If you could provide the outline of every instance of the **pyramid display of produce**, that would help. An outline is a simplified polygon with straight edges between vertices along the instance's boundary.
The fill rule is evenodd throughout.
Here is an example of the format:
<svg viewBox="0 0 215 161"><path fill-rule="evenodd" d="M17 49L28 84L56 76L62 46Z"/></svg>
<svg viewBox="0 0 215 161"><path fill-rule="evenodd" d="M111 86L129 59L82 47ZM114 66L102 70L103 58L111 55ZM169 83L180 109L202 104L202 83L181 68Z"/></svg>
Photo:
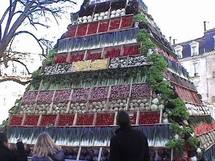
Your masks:
<svg viewBox="0 0 215 161"><path fill-rule="evenodd" d="M202 103L201 98L193 84L189 79L188 73L179 62L171 46L162 34L152 17L148 14L146 5L140 0L85 0L82 5L80 11L71 15L71 23L68 27L68 31L58 40L54 48L39 70L34 72L32 81L23 96L10 111L8 133L10 142L15 144L19 137L26 143L30 145L34 144L39 133L46 131L51 135L58 145L62 146L70 159L89 160L90 155L94 160L104 161L108 159L110 138L116 129L116 116L118 111L123 110L128 111L132 126L144 132L148 139L152 161L162 157L165 161L175 160L181 158L197 156L203 153L205 158L212 161L215 141L215 125L207 106Z"/></svg>

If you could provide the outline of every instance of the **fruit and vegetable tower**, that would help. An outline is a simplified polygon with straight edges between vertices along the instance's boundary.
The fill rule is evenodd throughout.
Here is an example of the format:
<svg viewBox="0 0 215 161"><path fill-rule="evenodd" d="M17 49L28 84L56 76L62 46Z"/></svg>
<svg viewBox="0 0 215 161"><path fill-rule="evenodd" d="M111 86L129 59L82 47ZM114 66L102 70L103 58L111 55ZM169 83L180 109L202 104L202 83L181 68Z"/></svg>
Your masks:
<svg viewBox="0 0 215 161"><path fill-rule="evenodd" d="M41 132L46 131L52 136L56 143L64 148L69 159L80 160L96 160L100 161L108 159L110 138L116 129L116 116L118 111L123 110L128 111L131 121L131 125L145 133L149 141L151 160L175 160L175 158L194 158L204 151L204 156L208 159L212 158L215 140L214 125L207 106L203 104L192 82L189 81L188 73L178 61L171 46L165 38L151 16L147 13L147 6L140 0L85 0L82 5L80 11L71 15L71 23L68 27L68 31L59 39L40 69L33 74L33 78L22 98L10 111L11 112L8 133L11 143L15 143L19 137L26 143L33 145Z"/></svg>

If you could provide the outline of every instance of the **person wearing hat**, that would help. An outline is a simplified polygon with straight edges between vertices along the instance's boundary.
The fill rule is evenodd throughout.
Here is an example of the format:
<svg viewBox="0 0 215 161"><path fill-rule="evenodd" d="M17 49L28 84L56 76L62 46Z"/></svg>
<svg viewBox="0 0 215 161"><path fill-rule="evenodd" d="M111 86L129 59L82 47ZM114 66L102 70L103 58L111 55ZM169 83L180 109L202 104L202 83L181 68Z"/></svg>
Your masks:
<svg viewBox="0 0 215 161"><path fill-rule="evenodd" d="M0 133L0 161L17 161L16 156L8 147L8 141L7 137L4 133Z"/></svg>
<svg viewBox="0 0 215 161"><path fill-rule="evenodd" d="M124 111L120 111L117 116L117 124L119 128L120 129L116 130L116 134L111 138L110 145L110 154L109 161L150 161L149 151L148 142L146 136L141 132L132 128L130 125L130 119L128 114Z"/></svg>

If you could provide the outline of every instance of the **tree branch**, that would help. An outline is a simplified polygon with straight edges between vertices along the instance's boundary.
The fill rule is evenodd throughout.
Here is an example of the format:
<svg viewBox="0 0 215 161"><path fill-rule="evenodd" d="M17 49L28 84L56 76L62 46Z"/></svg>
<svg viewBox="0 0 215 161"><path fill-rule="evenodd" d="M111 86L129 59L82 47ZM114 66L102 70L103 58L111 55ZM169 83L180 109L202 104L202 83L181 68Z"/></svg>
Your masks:
<svg viewBox="0 0 215 161"><path fill-rule="evenodd" d="M32 33L28 31L18 31L20 32L16 32L14 35L15 38L17 35L23 34L27 34L31 36L36 40L42 51L42 55L46 54L45 53L44 49L40 42L40 40Z"/></svg>
<svg viewBox="0 0 215 161"><path fill-rule="evenodd" d="M13 18L17 3L16 3L11 0L10 0L10 4L9 13L6 25L4 32L4 36L2 37L5 37L8 32L9 29L11 24L12 18Z"/></svg>
<svg viewBox="0 0 215 161"><path fill-rule="evenodd" d="M18 59L13 59L10 61L15 62L16 62L20 64L25 67L26 70L29 75L32 74L29 70L26 64L25 64Z"/></svg>
<svg viewBox="0 0 215 161"><path fill-rule="evenodd" d="M30 25L32 25L37 31L37 27L35 26L41 26L46 28L50 27L48 25L38 22L34 22L33 19L34 18L29 16L31 15L28 15L27 18L29 21Z"/></svg>
<svg viewBox="0 0 215 161"><path fill-rule="evenodd" d="M27 31L17 32L18 28L23 24L27 17L30 21L30 24L35 27L39 25L39 26L48 27L48 26L42 23L38 22L34 19L28 16L43 16L45 15L42 15L47 13L52 15L57 23L58 25L57 15L58 17L62 10L63 11L62 7L58 6L63 4L64 3L69 2L75 4L77 4L72 0L7 0L10 2L10 6L6 9L2 16L0 20L0 59L4 59L7 57L7 53L5 51L7 50L8 46L13 38L13 37L18 35L22 33L25 33L30 35L37 41L43 52L43 57L45 52L44 49L39 41L36 37L36 36L31 33ZM21 5L20 10L16 11L17 5ZM2 22L3 23L5 22L4 26L2 26Z"/></svg>
<svg viewBox="0 0 215 161"><path fill-rule="evenodd" d="M26 84L30 83L30 79L24 80L22 79L24 78L13 76L4 76L0 77L0 83L8 81L12 81L22 85L28 85Z"/></svg>
<svg viewBox="0 0 215 161"><path fill-rule="evenodd" d="M10 5L5 11L2 16L0 20L0 24L2 24L8 13L10 9Z"/></svg>

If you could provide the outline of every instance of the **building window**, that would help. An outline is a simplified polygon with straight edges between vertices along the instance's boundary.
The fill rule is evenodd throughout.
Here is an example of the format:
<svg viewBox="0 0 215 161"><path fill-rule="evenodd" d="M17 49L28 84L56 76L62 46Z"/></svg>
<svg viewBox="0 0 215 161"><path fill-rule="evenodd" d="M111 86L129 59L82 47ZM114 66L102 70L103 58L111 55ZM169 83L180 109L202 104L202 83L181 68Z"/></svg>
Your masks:
<svg viewBox="0 0 215 161"><path fill-rule="evenodd" d="M213 103L215 103L215 96L212 96L211 101Z"/></svg>
<svg viewBox="0 0 215 161"><path fill-rule="evenodd" d="M196 46L192 46L191 52L192 50L192 56L197 56L198 55L197 51L197 47Z"/></svg>
<svg viewBox="0 0 215 161"><path fill-rule="evenodd" d="M175 48L175 52L178 57L179 58L183 58L183 53L182 55L183 47L181 45L177 45Z"/></svg>
<svg viewBox="0 0 215 161"><path fill-rule="evenodd" d="M212 78L215 78L215 71L213 71L212 74Z"/></svg>
<svg viewBox="0 0 215 161"><path fill-rule="evenodd" d="M182 58L183 56L182 55L182 51L180 50L176 50L176 56L177 54L178 58Z"/></svg>
<svg viewBox="0 0 215 161"><path fill-rule="evenodd" d="M215 35L213 36L214 44L214 51L215 49Z"/></svg>
<svg viewBox="0 0 215 161"><path fill-rule="evenodd" d="M194 43L193 41L190 45L191 49L191 56L195 56L199 55L199 43L194 41Z"/></svg>
<svg viewBox="0 0 215 161"><path fill-rule="evenodd" d="M198 62L194 62L193 64L194 70L194 77L195 77L199 76L198 69L199 63Z"/></svg>

